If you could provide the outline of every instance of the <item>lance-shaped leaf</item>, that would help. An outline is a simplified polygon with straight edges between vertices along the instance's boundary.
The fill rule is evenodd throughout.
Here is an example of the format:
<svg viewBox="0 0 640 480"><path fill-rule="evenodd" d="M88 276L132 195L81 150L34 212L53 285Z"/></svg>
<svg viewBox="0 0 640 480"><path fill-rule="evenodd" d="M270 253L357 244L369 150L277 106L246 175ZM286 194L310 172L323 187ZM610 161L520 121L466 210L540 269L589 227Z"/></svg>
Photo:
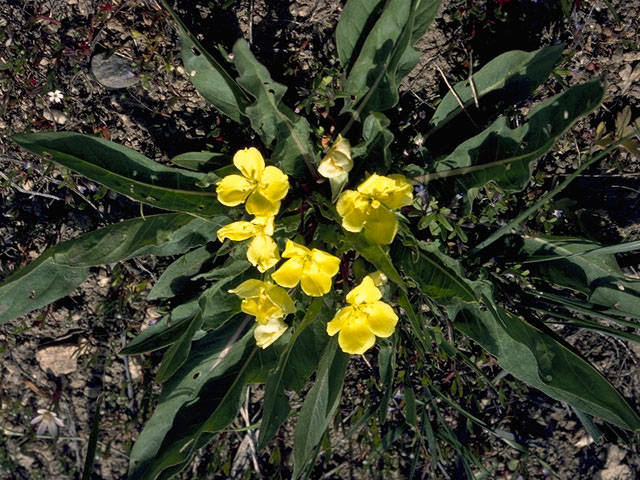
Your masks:
<svg viewBox="0 0 640 480"><path fill-rule="evenodd" d="M632 316L637 315L640 310L640 281L628 279L621 270L613 254L579 255L601 247L597 243L581 239L524 236L523 251L532 258L554 256L553 260L532 263L527 265L535 276L541 279L545 283L570 288L586 294L590 303L616 311L620 314L627 313Z"/></svg>
<svg viewBox="0 0 640 480"><path fill-rule="evenodd" d="M464 114L458 100L462 103L469 114L477 119L477 113L485 116L525 99L535 88L547 79L562 54L563 44L543 48L532 52L527 52L516 50L503 53L489 62L472 76L473 84L481 111L476 110L474 102L474 95L469 80L462 81L453 86L453 90L457 93L458 99L450 92L445 95L429 123L434 128L427 134L430 136L447 123ZM472 125L467 124L456 128L468 130Z"/></svg>
<svg viewBox="0 0 640 480"><path fill-rule="evenodd" d="M223 65L224 60L217 60L214 55L205 50L195 36L188 29L166 0L161 0L163 5L172 16L177 25L181 40L181 52L185 69L189 74L191 81L201 95L219 111L233 120L240 123L248 123L243 111L250 102L245 94L228 72Z"/></svg>
<svg viewBox="0 0 640 480"><path fill-rule="evenodd" d="M241 300L237 295L227 292L232 286L236 286L253 273L249 271L250 264L247 261L231 258L226 265L217 268L201 276L207 276L211 279L216 279L216 281L204 291L200 297L199 302L204 321L203 328L206 330L215 329L219 327L236 313L240 312L240 308Z"/></svg>
<svg viewBox="0 0 640 480"><path fill-rule="evenodd" d="M420 177L416 180L431 180L430 186L448 195L482 186L491 181L506 189L517 190L524 188L531 175L533 161L539 158L548 151L559 137L579 119L596 108L602 100L604 91L597 79L583 84L572 87L540 104L527 115L522 125L514 129L510 128L508 119L504 117L499 118L483 132L461 144L448 156L436 164L436 173Z"/></svg>
<svg viewBox="0 0 640 480"><path fill-rule="evenodd" d="M377 160L373 166L370 162L360 161L356 163L358 169L366 168L368 170L375 168L379 173L383 174L388 172L392 164L393 159L389 147L393 141L394 136L389 128L390 120L383 113L372 112L366 118L363 124L362 135L364 142L353 149L353 157L375 158Z"/></svg>
<svg viewBox="0 0 640 480"><path fill-rule="evenodd" d="M398 100L398 86L400 81L419 61L419 53L412 47L424 33L435 17L440 5L440 0L388 0L373 27L366 31L367 35L359 52L354 49L362 40L362 33L375 15L375 6L371 5L374 9L364 8L361 13L362 17L353 28L344 28L349 33L341 33L342 55L357 55L357 59L348 73L345 85L345 91L352 96L352 101L344 107L349 109L357 105L362 112L383 111L394 106ZM343 22L349 22L343 14Z"/></svg>
<svg viewBox="0 0 640 480"><path fill-rule="evenodd" d="M155 410L151 418L147 421L130 454L129 479L150 479L155 477L148 474L150 463L164 453L159 449L167 434L171 429L177 414L183 406L199 398L201 390L207 383L224 378L226 372L230 373L240 365L250 341L250 335L246 335L238 341L246 328L246 324L230 325L220 331L209 334L196 342L187 361L176 374L164 384ZM207 409L208 413L215 409L212 398L212 405Z"/></svg>
<svg viewBox="0 0 640 480"><path fill-rule="evenodd" d="M265 380L267 372L276 364L280 349L275 344L264 350L257 348L251 332L236 342L231 336L221 351L220 332L215 332L194 343L189 359L167 384L171 385L166 396L164 392L156 411L145 427L150 430L148 435L143 431L132 451L132 462L130 468L130 479L170 479L188 465L198 449L210 441L212 434L225 428L237 415L247 384ZM135 448L142 442L139 449Z"/></svg>
<svg viewBox="0 0 640 480"><path fill-rule="evenodd" d="M71 132L41 133L15 135L11 138L24 148L51 160L115 191L141 202L161 209L206 215L215 215L222 211L221 205L217 202L215 190L211 188L205 189L197 185L204 178L203 174L163 166L135 151L104 139Z"/></svg>
<svg viewBox="0 0 640 480"><path fill-rule="evenodd" d="M393 384L396 367L396 352L398 339L398 335L394 334L390 339L378 339L380 347L378 358L378 369L382 391L382 395L378 409L378 421L381 425L385 422L388 412L389 403L393 392Z"/></svg>
<svg viewBox="0 0 640 480"><path fill-rule="evenodd" d="M345 72L349 73L369 33L375 24L379 17L386 0L349 0L344 6L340 20L336 28L336 46L340 62L344 68Z"/></svg>
<svg viewBox="0 0 640 480"><path fill-rule="evenodd" d="M205 151L200 151L198 152L187 152L171 158L171 162L179 167L194 171L203 172L210 172L224 166L232 165L232 157L227 154Z"/></svg>
<svg viewBox="0 0 640 480"><path fill-rule="evenodd" d="M198 274L205 263L209 260L214 257L220 245L212 244L195 249L182 256L169 265L158 279L147 297L148 300L152 300L164 298L170 298L184 291L194 277Z"/></svg>
<svg viewBox="0 0 640 480"><path fill-rule="evenodd" d="M576 409L630 430L640 430L640 417L614 387L591 365L571 350L553 338L550 333L546 333L503 309L488 305L489 309L481 310L477 305L460 303L455 307L450 308L448 313L457 328L477 342L498 359L502 368L524 382L540 390L553 398L567 403Z"/></svg>
<svg viewBox="0 0 640 480"><path fill-rule="evenodd" d="M119 354L128 355L135 355L153 351L173 344L189 326L191 321L196 315L200 314L200 309L198 303L198 299L193 299L178 306L160 320L154 324L142 331L121 350Z"/></svg>
<svg viewBox="0 0 640 480"><path fill-rule="evenodd" d="M313 148L310 138L310 126L306 119L295 114L292 110L282 103L282 99L286 91L286 86L273 81L267 69L257 61L251 52L246 41L239 39L233 47L234 61L239 73L238 82L256 101L246 108L245 112L251 122L252 127L260 136L266 147L272 150L272 161L280 167L286 174L299 175L305 171L305 163L310 166L313 164Z"/></svg>
<svg viewBox="0 0 640 480"><path fill-rule="evenodd" d="M190 351L193 338L202 325L203 317L201 312L197 312L195 316L188 321L186 328L182 330L170 347L165 353L155 378L155 382L162 383L169 379L184 363L188 357Z"/></svg>
<svg viewBox="0 0 640 480"><path fill-rule="evenodd" d="M293 449L294 463L294 471L293 478L298 478L307 465L313 460L314 454L339 404L348 358L337 346L337 339L333 338L328 342L319 364L315 382L313 386L307 394L301 409L295 432Z"/></svg>
<svg viewBox="0 0 640 480"><path fill-rule="evenodd" d="M415 286L424 293L441 302L447 303L452 300L458 299L464 302L476 302L477 298L473 284L464 277L460 262L441 253L436 245L420 244L419 248L413 247L411 242L405 238L405 245L393 248L391 256L395 265L399 267L406 277L412 279Z"/></svg>
<svg viewBox="0 0 640 480"><path fill-rule="evenodd" d="M205 243L214 235L221 220L211 222L183 214L165 214L127 220L58 244L48 249L34 261L25 267L16 271L0 285L0 324L48 304L68 294L83 282L88 272L88 267L112 263L143 254L170 255L182 252L186 249Z"/></svg>
<svg viewBox="0 0 640 480"><path fill-rule="evenodd" d="M355 233L344 231L346 238L354 247L359 254L381 271L392 281L402 289L406 291L406 286L402 278L396 269L387 251L383 246L376 244L372 244L366 240L363 233Z"/></svg>
<svg viewBox="0 0 640 480"><path fill-rule="evenodd" d="M277 432L281 424L287 417L290 411L289 402L284 390L300 390L305 386L309 377L317 367L324 348L329 338L326 332L326 324L334 313L333 302L326 302L329 295L323 297L314 299L308 308L301 323L295 330L285 350L281 356L276 369L268 375L265 387L264 406L264 414L261 422L258 449L264 448Z"/></svg>

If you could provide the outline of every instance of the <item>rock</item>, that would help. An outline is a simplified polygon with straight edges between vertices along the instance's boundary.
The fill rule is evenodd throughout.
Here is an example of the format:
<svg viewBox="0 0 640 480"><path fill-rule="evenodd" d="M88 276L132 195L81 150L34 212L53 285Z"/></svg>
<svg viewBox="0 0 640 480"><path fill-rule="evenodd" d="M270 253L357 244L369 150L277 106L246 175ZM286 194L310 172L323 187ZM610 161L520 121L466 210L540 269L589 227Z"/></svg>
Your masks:
<svg viewBox="0 0 640 480"><path fill-rule="evenodd" d="M14 458L15 462L16 460L18 464L19 465L24 468L28 471L30 470L35 460L33 457L28 456L21 453L18 453Z"/></svg>
<svg viewBox="0 0 640 480"><path fill-rule="evenodd" d="M67 119L63 112L57 109L52 109L43 111L43 116L46 120L53 121L58 124L62 125L66 123Z"/></svg>
<svg viewBox="0 0 640 480"><path fill-rule="evenodd" d="M36 352L36 358L43 371L51 370L54 375L59 376L72 373L77 370L77 346L61 345L45 347Z"/></svg>
<svg viewBox="0 0 640 480"><path fill-rule="evenodd" d="M136 68L132 61L122 56L115 54L107 57L105 53L100 53L93 56L91 63L91 73L98 82L105 87L111 89L118 89L131 87L139 81L138 75L134 72Z"/></svg>
<svg viewBox="0 0 640 480"><path fill-rule="evenodd" d="M594 480L633 480L636 478L633 472L629 466L624 464L620 464L612 467L607 468L598 472L594 476Z"/></svg>
<svg viewBox="0 0 640 480"><path fill-rule="evenodd" d="M596 473L593 480L633 480L636 478L632 470L628 465L620 463L624 458L626 456L627 452L616 445L610 445L607 451L607 458L604 469Z"/></svg>

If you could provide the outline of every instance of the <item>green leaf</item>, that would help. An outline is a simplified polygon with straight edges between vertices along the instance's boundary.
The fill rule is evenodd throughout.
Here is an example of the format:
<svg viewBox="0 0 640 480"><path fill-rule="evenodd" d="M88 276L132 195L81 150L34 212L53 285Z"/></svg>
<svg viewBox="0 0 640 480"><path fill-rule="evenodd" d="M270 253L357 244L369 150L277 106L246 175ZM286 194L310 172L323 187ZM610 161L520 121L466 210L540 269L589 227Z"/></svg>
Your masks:
<svg viewBox="0 0 640 480"><path fill-rule="evenodd" d="M128 220L85 234L75 239L62 242L48 249L39 257L27 266L16 271L0 284L0 324L48 304L68 294L83 282L88 272L88 267L112 263L144 254L171 255L206 242L219 223L199 219L183 214L163 214Z"/></svg>
<svg viewBox="0 0 640 480"><path fill-rule="evenodd" d="M412 427L417 428L417 422L416 403L415 394L412 387L410 385L406 385L404 389L405 407L405 416L407 424L411 425Z"/></svg>
<svg viewBox="0 0 640 480"><path fill-rule="evenodd" d="M148 300L154 300L162 298L170 298L182 292L192 282L193 278L199 273L205 262L214 257L220 245L210 244L191 251L176 260L167 267L154 286L147 297Z"/></svg>
<svg viewBox="0 0 640 480"><path fill-rule="evenodd" d="M364 145L353 148L353 158L362 156L368 159L376 158L374 165L367 161L362 166L369 170L373 168L381 174L387 173L393 162L391 152L389 148L394 138L393 134L389 129L390 121L383 113L372 112L366 118L363 125L362 136L364 140Z"/></svg>
<svg viewBox="0 0 640 480"><path fill-rule="evenodd" d="M562 54L564 45L560 44L553 46L545 47L532 52L514 50L503 53L489 62L473 75L473 82L482 110L488 109L494 112L525 99L534 89L548 78ZM430 121L433 130L429 132L429 137L441 127L464 113L454 95L450 91L444 97ZM463 105L473 117L476 112L472 89L468 80L457 83L453 88Z"/></svg>
<svg viewBox="0 0 640 480"><path fill-rule="evenodd" d="M204 403L199 415L209 416L220 405L220 398L226 391L225 385L242 366L248 355L248 351L254 343L250 333L240 338L247 326L247 322L239 325L230 325L217 332L212 332L194 343L188 359L178 372L163 385L157 406L151 418L147 421L130 454L129 479L150 479L157 478L157 474L151 474L152 464L163 461L168 455L167 448L160 448L175 424L176 429L181 425L197 429L202 419L198 415L196 420L184 415L182 407L202 399L203 392L218 383L220 390L205 400L209 403Z"/></svg>
<svg viewBox="0 0 640 480"><path fill-rule="evenodd" d="M378 410L378 420L380 424L384 423L387 416L389 404L393 391L393 383L396 367L396 352L398 335L394 334L389 340L379 339L378 369L382 391L382 396Z"/></svg>
<svg viewBox="0 0 640 480"><path fill-rule="evenodd" d="M224 60L218 61L211 53L207 52L174 11L166 0L161 0L164 7L170 13L177 25L181 40L181 51L185 70L189 73L191 82L205 99L223 114L235 121L241 123L247 123L244 111L249 102L245 94L223 66Z"/></svg>
<svg viewBox="0 0 640 480"><path fill-rule="evenodd" d="M579 410L630 430L640 430L640 418L615 388L591 365L548 334L503 309L491 306L483 311L476 305L460 303L448 313L458 329L476 341L497 358L501 367L519 379L545 393L551 397L564 402Z"/></svg>
<svg viewBox="0 0 640 480"><path fill-rule="evenodd" d="M336 29L336 44L339 60L347 74L357 59L357 55L360 51L369 32L373 27L379 17L386 0L349 0L344 6L341 16Z"/></svg>
<svg viewBox="0 0 640 480"><path fill-rule="evenodd" d="M411 249L411 243L405 238L405 245L396 247L392 251L393 264L398 266L407 277L411 278L418 289L429 296L441 302L447 302L453 299L457 299L467 302L474 302L478 300L471 283L464 276L460 262L444 255L438 249L436 245L428 245L423 242L419 243L419 249Z"/></svg>
<svg viewBox="0 0 640 480"><path fill-rule="evenodd" d="M380 245L370 244L365 238L363 233L353 233L344 231L344 233L347 239L354 247L359 254L381 271L392 281L398 285L402 290L406 290L406 286L400 275L397 271L387 251Z"/></svg>
<svg viewBox="0 0 640 480"><path fill-rule="evenodd" d="M202 363L199 359L209 355L211 350L207 343L199 343L205 341L212 343L211 337L220 335L217 331L194 343L190 358L172 380L179 378L188 378L199 387L194 391L187 383L185 387L194 394L189 395L191 401L181 402L172 424L163 436L164 438L147 465L144 477L135 476L131 478L170 479L189 464L196 452L213 438L213 433L224 429L236 416L246 390L246 384L264 381L269 370L274 367L281 352L281 344L276 343L264 350L256 348L252 333L248 332L242 339L235 341L231 338L227 345L227 349L219 353L225 358ZM200 377L205 377L207 381L201 382ZM196 369L191 359L196 359ZM244 323L240 329L244 331Z"/></svg>
<svg viewBox="0 0 640 480"><path fill-rule="evenodd" d="M202 325L203 321L202 313L196 313L196 315L189 321L187 327L182 331L177 339L165 353L155 378L155 382L162 383L169 379L184 363L188 357L190 351L193 338Z"/></svg>
<svg viewBox="0 0 640 480"><path fill-rule="evenodd" d="M231 155L205 151L200 151L198 152L189 152L178 155L171 159L172 163L180 167L199 172L210 172L224 166L231 164L232 160Z"/></svg>
<svg viewBox="0 0 640 480"><path fill-rule="evenodd" d="M522 189L530 179L532 162L540 157L550 149L558 138L579 119L596 108L602 100L604 91L597 80L586 83L575 86L549 99L532 110L527 116L521 126L511 130L508 118L501 117L483 132L461 144L447 157L436 164L436 173L418 177L418 181L431 181L430 186L449 196L485 185L492 180L502 188L512 190Z"/></svg>
<svg viewBox="0 0 640 480"><path fill-rule="evenodd" d="M282 169L285 173L293 175L301 175L305 170L305 162L310 168L313 163L313 146L310 139L311 130L308 121L303 117L299 116L281 102L286 91L286 86L273 81L267 69L257 61L251 52L246 41L239 39L233 47L234 61L239 73L238 82L256 101L246 108L245 112L251 122L252 127L260 136L266 147L273 151L271 160Z"/></svg>
<svg viewBox="0 0 640 480"><path fill-rule="evenodd" d="M295 330L284 352L280 358L277 368L267 376L264 399L264 412L261 424L258 445L259 450L265 447L277 432L280 426L289 414L290 410L288 399L285 394L285 390L298 390L302 389L317 366L329 337L326 332L326 325L333 314L332 302L327 303L326 297L314 299L306 311L301 323Z"/></svg>
<svg viewBox="0 0 640 480"><path fill-rule="evenodd" d="M521 263L526 264L567 259L574 256L599 256L617 253L623 253L633 251L640 250L640 241L633 241L631 242L625 242L614 245L602 246L595 244L594 248L577 252L572 254L568 254L564 252L555 255L543 256L536 255L535 257L528 259ZM577 242L581 243L586 240L580 238Z"/></svg>
<svg viewBox="0 0 640 480"><path fill-rule="evenodd" d="M440 5L440 0L389 0L374 25L370 28L359 52L351 51L352 56L357 54L357 59L348 73L345 83L345 91L352 96L351 102L344 107L349 109L358 104L360 112L383 111L392 107L398 102L398 86L403 77L416 65L419 59L419 53L412 48L434 19ZM357 37L354 47L361 41L358 33L370 23L369 7L362 10L362 15L368 17L364 22L360 21L343 36L352 42ZM343 40L343 55L347 54L349 49Z"/></svg>
<svg viewBox="0 0 640 480"><path fill-rule="evenodd" d="M161 320L142 331L121 350L119 354L128 355L135 355L153 351L170 345L176 341L190 324L191 320L201 312L198 303L198 299L194 299L177 306L169 315L165 315Z"/></svg>
<svg viewBox="0 0 640 480"><path fill-rule="evenodd" d="M70 267L57 265L52 257L43 255L28 266L20 270L9 277L0 285L0 325L34 310L45 306L67 295L84 282L89 272L89 267Z"/></svg>
<svg viewBox="0 0 640 480"><path fill-rule="evenodd" d="M193 213L201 215L215 215L222 211L221 205L217 202L215 190L211 189L205 190L197 185L204 178L203 174L163 166L135 151L104 139L71 132L42 133L14 135L12 139L25 149L49 159L115 191L138 201L166 210Z"/></svg>
<svg viewBox="0 0 640 480"><path fill-rule="evenodd" d="M328 342L318 366L315 383L307 394L301 409L295 431L293 448L294 464L294 471L293 478L299 478L300 474L311 460L314 451L320 443L339 404L348 360L348 356L338 349L337 339L333 338Z"/></svg>
<svg viewBox="0 0 640 480"><path fill-rule="evenodd" d="M200 297L199 302L204 321L203 327L205 330L216 329L229 319L236 313L240 312L240 307L241 301L238 296L229 293L230 282L234 282L234 286L242 282L250 266L249 262L236 260L231 258L228 264L213 271L218 273L222 276L203 292Z"/></svg>
<svg viewBox="0 0 640 480"><path fill-rule="evenodd" d="M101 415L100 411L104 398L104 393L101 393L96 400L93 406L95 408L92 421L85 459L81 480L90 480L94 469L94 463L96 456L97 447L101 420Z"/></svg>
<svg viewBox="0 0 640 480"><path fill-rule="evenodd" d="M627 279L619 267L614 254L586 255L580 255L601 247L599 244L581 239L524 236L523 251L532 258L553 256L558 258L552 261L532 263L528 266L533 275L543 280L545 284L553 284L573 289L586 294L590 303L607 307L616 311L620 314L627 313L631 316L637 315L640 310L640 281Z"/></svg>

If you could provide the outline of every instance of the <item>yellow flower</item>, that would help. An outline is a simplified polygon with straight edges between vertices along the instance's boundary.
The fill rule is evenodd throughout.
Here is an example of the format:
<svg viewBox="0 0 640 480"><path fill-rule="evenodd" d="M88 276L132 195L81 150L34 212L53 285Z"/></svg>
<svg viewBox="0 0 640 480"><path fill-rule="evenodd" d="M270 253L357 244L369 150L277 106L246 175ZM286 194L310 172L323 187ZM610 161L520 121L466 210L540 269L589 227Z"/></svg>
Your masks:
<svg viewBox="0 0 640 480"><path fill-rule="evenodd" d="M268 270L276 264L280 258L278 248L271 236L274 231L274 216L267 217L255 217L251 222L243 221L234 222L219 229L217 233L217 237L221 242L228 238L233 241L241 241L253 238L249 245L247 252L247 258L251 264L257 268L262 273Z"/></svg>
<svg viewBox="0 0 640 480"><path fill-rule="evenodd" d="M342 227L346 230L352 232L359 232L364 229L365 236L370 242L378 244L388 244L392 242L397 232L398 223L393 210L411 204L413 198L411 182L402 175L381 176L374 174L357 187L357 191L347 190L340 195L336 206L338 212L342 218Z"/></svg>
<svg viewBox="0 0 640 480"><path fill-rule="evenodd" d="M255 279L251 279L242 283L234 289L228 291L242 297L241 309L244 313L255 316L257 321L263 325L267 325L274 320L283 318L287 315L295 312L295 306L289 294L282 288L276 285Z"/></svg>
<svg viewBox="0 0 640 480"><path fill-rule="evenodd" d="M327 333L332 336L339 332L338 342L343 352L351 354L362 354L374 345L376 336L386 338L393 334L398 317L390 305L379 300L383 296L371 277L367 276L363 280L360 285L352 290L346 297L349 306L343 307L327 325Z"/></svg>
<svg viewBox="0 0 640 480"><path fill-rule="evenodd" d="M258 324L254 331L254 336L257 346L261 348L266 348L276 341L286 330L288 327L281 318L275 318L270 320L265 324Z"/></svg>
<svg viewBox="0 0 640 480"><path fill-rule="evenodd" d="M333 277L338 272L340 260L336 257L316 248L311 250L288 239L282 257L289 259L277 270L272 275L273 280L280 285L287 288L294 288L300 281L302 289L307 295L316 297L324 295L330 291Z"/></svg>
<svg viewBox="0 0 640 480"><path fill-rule="evenodd" d="M318 172L324 177L329 179L333 178L346 177L353 166L353 162L351 156L351 146L349 140L344 138L339 133L336 140L318 166Z"/></svg>
<svg viewBox="0 0 640 480"><path fill-rule="evenodd" d="M238 151L234 156L233 163L243 175L228 175L218 182L216 191L218 199L225 206L236 206L246 201L246 209L248 213L258 216L266 216L275 215L279 210L281 201L287 194L289 187L288 176L275 166L266 166L263 157L256 148L252 147Z"/></svg>

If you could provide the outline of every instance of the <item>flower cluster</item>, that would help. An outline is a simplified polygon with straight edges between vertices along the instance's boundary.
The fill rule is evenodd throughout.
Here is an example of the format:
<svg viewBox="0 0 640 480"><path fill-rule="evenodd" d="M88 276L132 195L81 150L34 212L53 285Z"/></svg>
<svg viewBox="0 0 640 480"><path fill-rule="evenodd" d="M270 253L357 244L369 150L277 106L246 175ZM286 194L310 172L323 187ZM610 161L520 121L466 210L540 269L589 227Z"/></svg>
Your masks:
<svg viewBox="0 0 640 480"><path fill-rule="evenodd" d="M334 277L339 270L340 259L322 250L306 247L288 238L281 254L273 237L275 229L275 218L289 189L288 176L275 166L265 166L265 161L257 149L249 148L237 152L232 161L240 173L226 176L218 182L216 192L221 204L232 207L243 204L253 219L237 221L220 228L217 233L218 240L249 241L246 259L264 275L262 280L253 279L245 281L229 292L242 297L241 310L255 317L258 324L253 331L258 347L266 348L278 339L288 328L284 320L286 316L297 311L287 290L299 286L305 294L312 297L320 297L330 292ZM398 230L398 222L394 211L413 202L412 183L401 175L380 176L374 173L354 190L346 190L339 195L336 207L342 219L342 227L349 232L364 232L365 239L374 244L391 244ZM327 333L332 336L339 332L338 343L345 353L362 354L374 345L376 337L386 338L392 335L398 318L390 305L382 301L381 287L384 275L365 276L360 284L346 295L347 306L343 307L327 325ZM317 171L330 180L335 199L348 181L348 173L353 166L349 141L339 136L320 164ZM280 262L281 258L285 260L274 272L267 273Z"/></svg>
<svg viewBox="0 0 640 480"><path fill-rule="evenodd" d="M342 227L346 230L352 232L361 232L364 228L364 234L367 240L376 244L391 244L397 232L398 224L394 211L404 206L410 205L413 200L412 185L410 181L401 175L382 176L373 174L358 186L356 190L346 190L340 195L336 207L338 212L342 218Z"/></svg>
<svg viewBox="0 0 640 480"><path fill-rule="evenodd" d="M352 354L362 354L374 345L376 336L386 338L393 334L398 318L390 305L381 301L382 293L373 280L372 276L366 276L359 286L350 291L346 298L349 305L340 309L334 318L327 325L327 333L332 336L339 332L338 341L341 348L344 352Z"/></svg>
<svg viewBox="0 0 640 480"><path fill-rule="evenodd" d="M259 151L253 147L238 151L232 161L241 174L228 175L219 181L216 189L218 200L224 205L232 207L245 203L246 211L255 217L250 221L237 221L220 228L217 233L218 240L242 241L251 239L247 251L247 260L262 273L266 273L280 261L279 249L273 237L275 226L275 217L279 211L281 203L289 189L288 176L275 166L265 166L265 162ZM253 333L259 347L266 348L278 339L288 328L283 318L295 311L294 303L284 287L293 289L299 282L303 291L310 296L322 296L330 291L333 278L338 271L340 260L336 257L316 248L310 249L289 239L281 256L287 259L278 270L271 274L271 279L276 282L249 279L230 291L242 298L241 308L243 312L255 316L258 323Z"/></svg>

